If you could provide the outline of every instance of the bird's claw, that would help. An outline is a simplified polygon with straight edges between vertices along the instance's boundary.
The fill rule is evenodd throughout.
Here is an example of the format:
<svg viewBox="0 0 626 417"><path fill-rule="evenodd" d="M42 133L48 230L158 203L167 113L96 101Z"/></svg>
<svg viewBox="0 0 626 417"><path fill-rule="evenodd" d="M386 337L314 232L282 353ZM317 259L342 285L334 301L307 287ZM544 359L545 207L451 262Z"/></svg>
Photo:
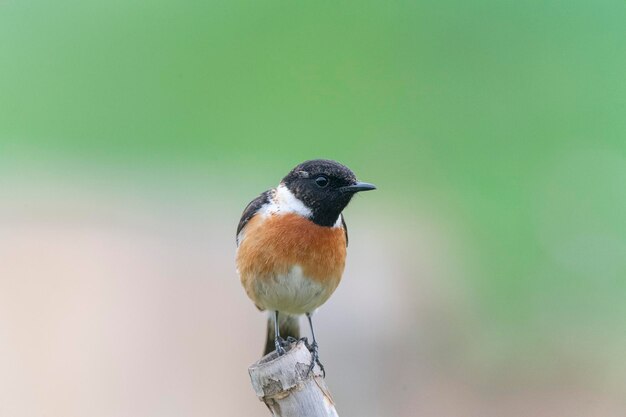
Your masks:
<svg viewBox="0 0 626 417"><path fill-rule="evenodd" d="M277 336L274 341L275 345L275 349L279 356L281 356L286 353L286 348L297 341L298 340L290 336L286 337L288 338L286 339L281 338L283 337Z"/></svg>
<svg viewBox="0 0 626 417"><path fill-rule="evenodd" d="M312 359L306 374L307 378L313 370L316 364L318 365L321 371L324 378L326 377L325 369L319 358L318 345L315 341L311 344L309 344L307 338L303 338L305 345L312 355Z"/></svg>
<svg viewBox="0 0 626 417"><path fill-rule="evenodd" d="M274 341L276 353L280 356L284 355L286 352L285 348L283 347L287 345L287 343L285 340L278 336L279 337L276 337Z"/></svg>

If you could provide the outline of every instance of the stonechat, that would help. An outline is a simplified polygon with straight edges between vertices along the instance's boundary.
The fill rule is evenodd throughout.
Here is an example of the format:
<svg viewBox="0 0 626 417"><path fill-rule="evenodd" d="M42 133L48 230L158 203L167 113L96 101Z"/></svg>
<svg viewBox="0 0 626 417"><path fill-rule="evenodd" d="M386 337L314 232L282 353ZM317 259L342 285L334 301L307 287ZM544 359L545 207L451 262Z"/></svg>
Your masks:
<svg viewBox="0 0 626 417"><path fill-rule="evenodd" d="M356 193L376 189L374 185L357 181L354 173L344 165L330 160L311 160L299 164L286 175L277 187L264 192L248 204L243 213L237 229L236 238L237 246L236 263L239 276L248 296L260 310L270 312L265 350L264 355L274 350L280 355L285 353L286 341L299 338L299 316L305 313L311 329L312 344L308 345L313 356L309 372L316 362L324 369L319 361L318 350L312 323L312 313L328 300L339 284L344 269L348 239L348 232L342 212Z"/></svg>

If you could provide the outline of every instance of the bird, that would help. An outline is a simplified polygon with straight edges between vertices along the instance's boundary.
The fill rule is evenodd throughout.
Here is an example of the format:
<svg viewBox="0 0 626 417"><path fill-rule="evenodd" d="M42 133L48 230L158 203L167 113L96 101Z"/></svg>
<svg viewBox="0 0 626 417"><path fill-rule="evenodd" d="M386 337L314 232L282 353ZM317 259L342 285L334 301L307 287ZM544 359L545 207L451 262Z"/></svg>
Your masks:
<svg viewBox="0 0 626 417"><path fill-rule="evenodd" d="M356 193L377 189L373 184L358 181L354 173L347 167L333 160L317 159L303 162L294 167L280 182L277 187L267 190L250 202L244 210L238 225L236 235L236 267L242 284L248 296L259 310L269 312L264 356L275 350L280 357L286 352L285 347L300 337L299 317L306 314L311 332L312 344L303 338L312 355L309 374L317 362L325 376L324 368L319 359L318 346L313 328L312 315L333 293L339 284L344 270L348 240L348 230L342 212Z"/></svg>

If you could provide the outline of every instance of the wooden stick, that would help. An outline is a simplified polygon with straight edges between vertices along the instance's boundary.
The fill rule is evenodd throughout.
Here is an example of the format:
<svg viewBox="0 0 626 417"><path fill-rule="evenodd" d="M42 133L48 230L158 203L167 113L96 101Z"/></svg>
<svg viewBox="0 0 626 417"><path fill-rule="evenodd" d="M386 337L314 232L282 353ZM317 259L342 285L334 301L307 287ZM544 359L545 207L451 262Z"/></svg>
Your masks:
<svg viewBox="0 0 626 417"><path fill-rule="evenodd" d="M264 402L275 417L338 417L332 398L327 388L320 369L317 365L307 377L307 372L312 359L312 356L302 340L288 346L286 355L278 356L276 352L268 354L250 367L249 372L253 388L260 400Z"/></svg>

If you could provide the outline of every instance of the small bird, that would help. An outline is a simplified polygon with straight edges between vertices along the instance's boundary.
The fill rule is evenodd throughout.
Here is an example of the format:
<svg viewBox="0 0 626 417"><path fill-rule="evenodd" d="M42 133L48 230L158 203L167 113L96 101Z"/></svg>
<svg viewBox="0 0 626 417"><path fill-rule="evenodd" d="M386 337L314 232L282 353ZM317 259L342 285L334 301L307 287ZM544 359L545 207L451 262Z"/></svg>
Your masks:
<svg viewBox="0 0 626 417"><path fill-rule="evenodd" d="M323 372L311 318L314 311L328 300L340 282L345 264L348 233L342 212L356 193L376 189L374 185L358 181L350 169L336 161L319 159L304 162L296 166L285 176L277 187L264 192L248 204L243 213L236 232L237 249L236 260L237 270L246 293L260 310L269 312L265 355L275 349L280 356L285 353L285 347L291 339L300 339L298 316L305 314L309 323L313 343L308 345L313 357L309 373L317 362Z"/></svg>

